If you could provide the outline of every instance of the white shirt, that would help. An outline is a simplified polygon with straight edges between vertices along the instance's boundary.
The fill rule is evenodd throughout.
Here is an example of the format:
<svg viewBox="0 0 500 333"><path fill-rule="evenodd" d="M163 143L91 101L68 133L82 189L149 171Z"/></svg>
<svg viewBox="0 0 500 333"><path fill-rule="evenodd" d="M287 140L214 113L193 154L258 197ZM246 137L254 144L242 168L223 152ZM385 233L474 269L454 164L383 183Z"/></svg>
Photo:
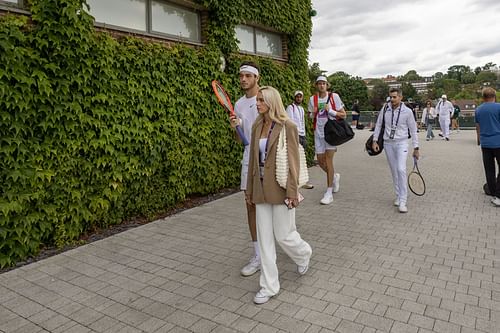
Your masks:
<svg viewBox="0 0 500 333"><path fill-rule="evenodd" d="M435 108L431 107L429 110L427 107L423 109L421 121L422 124L425 124L427 115L429 118L430 119L434 119L437 115Z"/></svg>
<svg viewBox="0 0 500 333"><path fill-rule="evenodd" d="M258 112L256 106L256 96L249 98L243 96L235 103L234 108L236 116L241 120L241 126L243 130L244 134L248 141L251 142L251 137L252 127L258 115ZM243 157L241 162L245 165L249 164L250 145L246 145L244 150Z"/></svg>
<svg viewBox="0 0 500 333"><path fill-rule="evenodd" d="M418 142L417 127L412 110L402 103L393 111L390 102L385 113L385 120L384 143L397 142L408 140L408 134L410 131L413 146L414 148L418 147ZM374 141L377 141L381 130L384 111L382 109L379 113L374 133ZM396 127L394 139L389 139L391 130L391 124Z"/></svg>
<svg viewBox="0 0 500 333"><path fill-rule="evenodd" d="M443 102L443 100L440 100L437 105L436 107L437 113L440 117L449 117L453 114L454 110L453 104L447 100Z"/></svg>
<svg viewBox="0 0 500 333"><path fill-rule="evenodd" d="M293 103L288 106L287 105L286 111L290 119L294 121L297 126L299 136L304 136L306 135L305 131L304 118L304 110L302 106L299 106L294 103Z"/></svg>
<svg viewBox="0 0 500 333"><path fill-rule="evenodd" d="M318 97L318 108L319 112L317 117L315 133L318 137L323 138L324 136L324 127L328 120L328 118L333 119L324 109L328 98L328 93L324 98ZM334 93L331 93L334 101L335 107L335 111L342 110L344 107L344 105L340 98L338 94ZM310 118L314 118L314 95L310 97L308 106L308 110ZM332 110L332 108L329 109Z"/></svg>

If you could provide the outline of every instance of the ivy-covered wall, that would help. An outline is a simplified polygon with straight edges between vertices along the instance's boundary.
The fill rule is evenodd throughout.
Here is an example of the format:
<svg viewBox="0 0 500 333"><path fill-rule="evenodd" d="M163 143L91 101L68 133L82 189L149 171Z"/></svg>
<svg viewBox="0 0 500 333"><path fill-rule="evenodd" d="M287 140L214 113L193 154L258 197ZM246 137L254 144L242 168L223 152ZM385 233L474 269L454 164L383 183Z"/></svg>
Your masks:
<svg viewBox="0 0 500 333"><path fill-rule="evenodd" d="M252 0L201 0L197 2L209 10L209 19L206 45L200 49L181 45L168 46L135 38L114 38L109 34L95 31L92 18L83 10L84 0L30 0L31 17L5 15L0 18L0 267L4 267L37 252L43 244L63 245L75 241L85 230L117 223L136 215L152 215L173 205L192 194L206 194L238 183L242 147L235 142L226 115L218 105L211 90L210 81L217 78L226 86L234 100L240 95L238 80L238 66L243 59L257 61L261 67L262 83L278 87L287 102L295 89L308 87L307 66L307 50L311 32L311 1L297 0L264 1ZM248 21L271 27L288 35L289 62L285 64L266 59L239 55L233 26ZM220 56L227 58L226 72L220 72Z"/></svg>

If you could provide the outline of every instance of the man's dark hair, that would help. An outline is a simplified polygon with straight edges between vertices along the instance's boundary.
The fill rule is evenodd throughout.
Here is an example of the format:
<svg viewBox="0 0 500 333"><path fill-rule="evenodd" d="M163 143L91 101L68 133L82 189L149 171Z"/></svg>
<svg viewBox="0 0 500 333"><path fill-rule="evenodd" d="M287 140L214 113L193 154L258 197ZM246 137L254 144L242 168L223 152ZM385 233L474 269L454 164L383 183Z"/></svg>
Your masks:
<svg viewBox="0 0 500 333"><path fill-rule="evenodd" d="M402 96L402 90L400 88L392 87L394 88L390 88L389 93L389 94L392 93L396 92L399 96Z"/></svg>
<svg viewBox="0 0 500 333"><path fill-rule="evenodd" d="M260 69L259 67L255 62L249 61L245 61L241 63L240 67L243 66L250 66L255 67L260 73Z"/></svg>

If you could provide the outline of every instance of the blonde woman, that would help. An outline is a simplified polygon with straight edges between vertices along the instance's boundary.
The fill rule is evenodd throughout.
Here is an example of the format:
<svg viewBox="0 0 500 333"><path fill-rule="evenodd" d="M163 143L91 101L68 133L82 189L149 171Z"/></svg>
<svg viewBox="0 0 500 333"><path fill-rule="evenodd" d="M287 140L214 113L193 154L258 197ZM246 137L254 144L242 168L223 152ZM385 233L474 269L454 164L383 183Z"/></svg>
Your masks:
<svg viewBox="0 0 500 333"><path fill-rule="evenodd" d="M297 271L301 276L307 272L312 251L310 245L304 241L296 230L295 219L295 209L299 204L298 196L299 154L298 146L299 144L297 128L293 121L289 119L284 108L279 92L274 87L261 87L257 95L257 108L259 115L253 126L250 147L250 155L246 196L247 203L256 206L257 235L261 257L260 291L254 296L254 303L263 304L279 292L280 287L276 257L275 239L284 251L297 265ZM283 125L286 131L289 170L286 189L282 188L276 180L276 156L278 139Z"/></svg>

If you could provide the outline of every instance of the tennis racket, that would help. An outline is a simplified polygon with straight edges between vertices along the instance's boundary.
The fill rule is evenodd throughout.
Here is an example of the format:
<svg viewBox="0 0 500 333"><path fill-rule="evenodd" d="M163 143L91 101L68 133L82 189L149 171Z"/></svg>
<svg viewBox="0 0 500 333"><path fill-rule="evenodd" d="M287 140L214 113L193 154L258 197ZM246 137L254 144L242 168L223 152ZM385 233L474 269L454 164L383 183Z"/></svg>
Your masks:
<svg viewBox="0 0 500 333"><path fill-rule="evenodd" d="M221 104L229 115L230 116L235 116L235 113L229 97L222 85L216 80L212 80L212 87L217 98L219 103ZM246 138L240 125L236 125L236 131L241 140L242 144L246 146L249 144Z"/></svg>
<svg viewBox="0 0 500 333"><path fill-rule="evenodd" d="M426 186L423 178L419 170L417 162L417 160L414 156L413 160L414 164L412 172L409 174L408 179L408 185L410 189L414 194L418 196L422 196L424 195L426 190Z"/></svg>

